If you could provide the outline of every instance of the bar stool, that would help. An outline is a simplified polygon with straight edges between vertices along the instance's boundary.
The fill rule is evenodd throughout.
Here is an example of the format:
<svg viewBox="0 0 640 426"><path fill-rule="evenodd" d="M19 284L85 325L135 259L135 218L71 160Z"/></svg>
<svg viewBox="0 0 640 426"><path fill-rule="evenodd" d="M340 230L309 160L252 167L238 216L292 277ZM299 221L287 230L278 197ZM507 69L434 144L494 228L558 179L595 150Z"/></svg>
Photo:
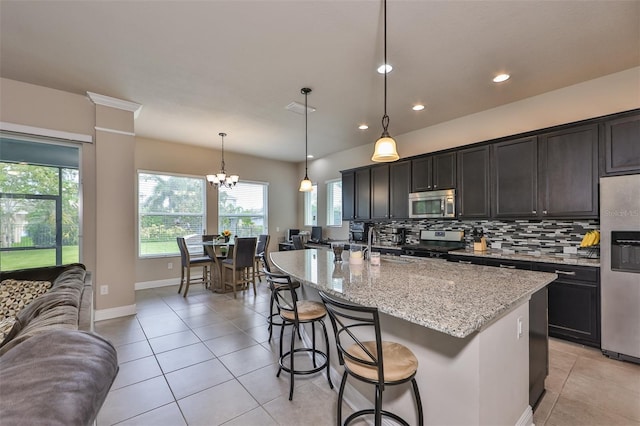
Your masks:
<svg viewBox="0 0 640 426"><path fill-rule="evenodd" d="M272 284L276 289L281 290L287 289L289 285L284 274L280 274L272 273L271 267L269 263L267 255L264 252L259 255L263 265L263 274L266 277L267 272L271 274L271 281L267 281L271 287ZM269 332L269 337L268 341L270 342L272 338L273 326L279 326L283 327L290 324L278 320L279 316L280 316L278 312L274 312L275 298L274 290L271 290L270 305L270 311L267 320ZM291 281L294 291L300 287L300 283L297 281Z"/></svg>
<svg viewBox="0 0 640 426"><path fill-rule="evenodd" d="M290 387L289 400L292 400L294 387L294 378L295 374L306 375L313 374L326 368L327 379L331 389L333 389L330 374L329 340L326 327L323 320L326 316L327 312L323 304L319 302L303 300L299 301L290 276L270 273L265 270L266 279L271 288L278 311L283 324L280 331L280 348L279 368L276 377L283 371L290 373ZM294 348L296 334L300 334L300 324L310 324L312 329L312 348L303 347ZM312 359L313 367L306 369L296 369L294 364L295 354L309 353ZM316 348L315 324L321 324L325 340L326 353ZM291 335L290 348L289 352L283 353L283 341L284 329L285 325L292 325L293 329ZM278 280L283 280L287 284L278 286L274 284ZM288 366L286 360L289 360Z"/></svg>
<svg viewBox="0 0 640 426"><path fill-rule="evenodd" d="M374 425L381 426L383 416L389 417L404 425L410 424L396 414L382 409L382 396L385 386L397 385L411 382L417 407L418 425L423 426L423 411L419 391L415 377L418 365L418 360L410 349L398 343L383 341L381 335L378 308L360 306L336 300L320 290L319 294L325 305L333 326L340 365L345 367L339 391L337 407L337 425L342 424L342 404L344 391L348 375L367 383L375 385L375 408L358 411L348 416L344 423L346 425L356 418L368 414L374 414ZM367 332L375 334L375 341L362 341L357 336Z"/></svg>

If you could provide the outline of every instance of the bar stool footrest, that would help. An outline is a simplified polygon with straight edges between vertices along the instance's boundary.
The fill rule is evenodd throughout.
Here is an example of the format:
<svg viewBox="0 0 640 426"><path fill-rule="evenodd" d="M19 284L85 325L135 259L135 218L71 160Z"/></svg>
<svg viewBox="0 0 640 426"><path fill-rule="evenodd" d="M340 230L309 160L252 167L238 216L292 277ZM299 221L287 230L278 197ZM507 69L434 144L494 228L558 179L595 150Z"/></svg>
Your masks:
<svg viewBox="0 0 640 426"><path fill-rule="evenodd" d="M294 370L293 373L296 374L300 374L304 375L309 374L313 374L318 372L327 367L327 355L323 352L316 349L310 348L297 348L292 351L294 355L298 353L311 352L313 357L320 356L324 360L321 365L308 370ZM279 360L279 365L281 369L286 372L291 373L290 367L286 366L284 362L286 358L290 357L292 354L291 350L282 355Z"/></svg>
<svg viewBox="0 0 640 426"><path fill-rule="evenodd" d="M369 414L375 415L375 409L364 409L353 413L347 417L342 426L346 426L358 417ZM381 413L383 417L389 417L395 420L401 424L405 426L411 426L407 422L396 414L382 409Z"/></svg>

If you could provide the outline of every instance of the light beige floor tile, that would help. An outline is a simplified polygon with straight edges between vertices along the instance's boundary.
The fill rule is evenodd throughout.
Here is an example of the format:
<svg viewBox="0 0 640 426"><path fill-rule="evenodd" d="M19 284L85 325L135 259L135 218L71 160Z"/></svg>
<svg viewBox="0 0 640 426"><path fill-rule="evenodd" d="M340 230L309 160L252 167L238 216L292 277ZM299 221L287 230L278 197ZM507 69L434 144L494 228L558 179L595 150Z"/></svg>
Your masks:
<svg viewBox="0 0 640 426"><path fill-rule="evenodd" d="M274 419L261 407L258 407L228 422L224 423L224 426L266 426L277 425Z"/></svg>
<svg viewBox="0 0 640 426"><path fill-rule="evenodd" d="M267 328L268 324L265 317L257 313L253 312L250 314L245 314L237 318L230 319L230 321L239 328L243 330L246 330L251 328L263 326L263 327Z"/></svg>
<svg viewBox="0 0 640 426"><path fill-rule="evenodd" d="M143 340L138 342L125 344L117 347L117 352L118 362L122 363L146 357L154 354L147 340Z"/></svg>
<svg viewBox="0 0 640 426"><path fill-rule="evenodd" d="M94 326L96 332L110 341L115 346L120 346L125 344L138 342L146 340L146 337L136 317L134 315L121 318L113 319L95 322Z"/></svg>
<svg viewBox="0 0 640 426"><path fill-rule="evenodd" d="M198 304L189 305L178 310L175 310L176 315L177 315L181 318L189 318L195 316L203 315L214 312L211 307L205 303L200 303Z"/></svg>
<svg viewBox="0 0 640 426"><path fill-rule="evenodd" d="M174 312L167 304L160 300L147 303L136 304L136 316L139 318L145 318L153 316L166 315L172 316Z"/></svg>
<svg viewBox="0 0 640 426"><path fill-rule="evenodd" d="M298 426L302 424L307 424L317 426L331 426L335 425L335 419L337 396L331 397L320 390L314 384L309 382L304 386L296 387L292 402L288 400L288 395L282 396L263 405L265 409L277 422L280 425L285 425Z"/></svg>
<svg viewBox="0 0 640 426"><path fill-rule="evenodd" d="M198 344L191 345L165 352L156 355L159 364L165 374L192 365L215 358L213 354L203 343L196 343Z"/></svg>
<svg viewBox="0 0 640 426"><path fill-rule="evenodd" d="M243 332L239 331L228 335L205 341L205 345L218 357L255 345L257 342L251 337Z"/></svg>
<svg viewBox="0 0 640 426"><path fill-rule="evenodd" d="M166 374L166 378L173 392L176 399L180 399L227 381L234 378L231 374L218 359L213 359L200 363Z"/></svg>
<svg viewBox="0 0 640 426"><path fill-rule="evenodd" d="M118 424L118 426L186 426L186 423L176 402L173 402L130 419Z"/></svg>
<svg viewBox="0 0 640 426"><path fill-rule="evenodd" d="M142 327L147 338L152 338L166 335L188 330L189 328L174 312L170 315L152 316L149 317L139 318Z"/></svg>
<svg viewBox="0 0 640 426"><path fill-rule="evenodd" d="M599 381L601 380L610 382L636 393L640 394L640 365L630 363L611 359L604 357L598 359L583 357L578 358L572 372L578 374L586 376Z"/></svg>
<svg viewBox="0 0 640 426"><path fill-rule="evenodd" d="M258 404L244 388L235 380L229 381L177 401L189 425L218 425L235 418L256 408Z"/></svg>
<svg viewBox="0 0 640 426"><path fill-rule="evenodd" d="M603 411L610 411L624 417L635 421L640 422L640 393L628 390L608 380L598 380L578 372L573 371L566 382L560 397L567 400L588 402L590 406L597 408Z"/></svg>
<svg viewBox="0 0 640 426"><path fill-rule="evenodd" d="M110 391L97 417L97 425L102 426L111 425L173 402L174 398L163 376L152 379L119 389Z"/></svg>
<svg viewBox="0 0 640 426"><path fill-rule="evenodd" d="M264 404L279 397L284 396L288 397L290 386L289 375L283 371L280 377L276 377L278 366L277 364L272 364L238 377L239 382L243 385L260 404ZM296 388L309 382L301 379L294 382Z"/></svg>
<svg viewBox="0 0 640 426"><path fill-rule="evenodd" d="M237 377L266 366L277 362L277 356L258 344L246 348L226 355L219 358L226 367Z"/></svg>
<svg viewBox="0 0 640 426"><path fill-rule="evenodd" d="M154 353L158 354L164 352L200 342L200 339L190 330L184 331L154 338L149 339L149 343Z"/></svg>
<svg viewBox="0 0 640 426"><path fill-rule="evenodd" d="M638 426L640 423L621 416L613 411L601 409L591 404L590 401L577 401L566 398L561 395L558 399L551 414L547 420L544 426L612 426L616 425L633 426Z"/></svg>
<svg viewBox="0 0 640 426"><path fill-rule="evenodd" d="M193 331L202 341L208 340L227 335L240 331L234 324L228 321L224 321L226 322L222 322L202 327L194 328Z"/></svg>
<svg viewBox="0 0 640 426"><path fill-rule="evenodd" d="M549 366L565 372L570 372L579 356L573 353L567 352L552 348L549 348Z"/></svg>
<svg viewBox="0 0 640 426"><path fill-rule="evenodd" d="M197 328L218 323L225 322L227 319L222 315L211 310L209 312L201 315L196 316L192 316L182 319L190 328Z"/></svg>
<svg viewBox="0 0 640 426"><path fill-rule="evenodd" d="M119 364L119 370L116 378L112 386L112 389L117 389L155 377L162 376L162 372L155 357L153 356L146 357Z"/></svg>
<svg viewBox="0 0 640 426"><path fill-rule="evenodd" d="M580 356L594 357L598 358L603 356L599 349L555 338L549 338L549 345L550 349L552 349L577 355Z"/></svg>
<svg viewBox="0 0 640 426"><path fill-rule="evenodd" d="M547 390L542 397L537 406L534 412L533 418L535 426L543 426L548 418L559 396L559 394L553 391Z"/></svg>

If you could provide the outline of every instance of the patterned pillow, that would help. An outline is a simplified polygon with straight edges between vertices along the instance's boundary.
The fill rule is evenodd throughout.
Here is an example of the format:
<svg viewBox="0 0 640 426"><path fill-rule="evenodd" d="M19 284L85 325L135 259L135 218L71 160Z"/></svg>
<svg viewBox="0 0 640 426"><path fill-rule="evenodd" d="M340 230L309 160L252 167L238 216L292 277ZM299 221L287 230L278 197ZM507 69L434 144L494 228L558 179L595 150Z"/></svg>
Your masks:
<svg viewBox="0 0 640 426"><path fill-rule="evenodd" d="M32 281L8 279L0 282L0 321L10 318L14 319L20 311L37 297L51 288L52 284L48 281Z"/></svg>
<svg viewBox="0 0 640 426"><path fill-rule="evenodd" d="M15 318L6 318L1 320L0 321L0 342L3 342L5 338L9 333L11 331L16 320Z"/></svg>

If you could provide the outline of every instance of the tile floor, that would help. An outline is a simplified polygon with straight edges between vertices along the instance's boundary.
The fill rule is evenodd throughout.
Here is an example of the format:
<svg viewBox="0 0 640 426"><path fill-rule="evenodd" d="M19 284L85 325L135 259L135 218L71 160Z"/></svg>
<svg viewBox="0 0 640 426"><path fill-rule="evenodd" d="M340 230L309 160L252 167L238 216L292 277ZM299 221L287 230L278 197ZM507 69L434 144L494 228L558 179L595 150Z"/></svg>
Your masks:
<svg viewBox="0 0 640 426"><path fill-rule="evenodd" d="M123 318L96 322L96 331L111 340L118 350L120 371L97 418L97 425L256 425L334 425L336 393L330 390L324 375L297 376L293 402L288 400L289 379L284 373L276 379L278 341L269 342L265 319L269 310L269 294L265 284L259 284L257 297L251 292L237 296L214 294L197 285L192 286L187 299L177 294L177 286L136 291L137 315ZM640 366L611 360L601 355L599 351L552 339L550 346L550 374L547 380L547 392L533 415L536 425L640 425Z"/></svg>

